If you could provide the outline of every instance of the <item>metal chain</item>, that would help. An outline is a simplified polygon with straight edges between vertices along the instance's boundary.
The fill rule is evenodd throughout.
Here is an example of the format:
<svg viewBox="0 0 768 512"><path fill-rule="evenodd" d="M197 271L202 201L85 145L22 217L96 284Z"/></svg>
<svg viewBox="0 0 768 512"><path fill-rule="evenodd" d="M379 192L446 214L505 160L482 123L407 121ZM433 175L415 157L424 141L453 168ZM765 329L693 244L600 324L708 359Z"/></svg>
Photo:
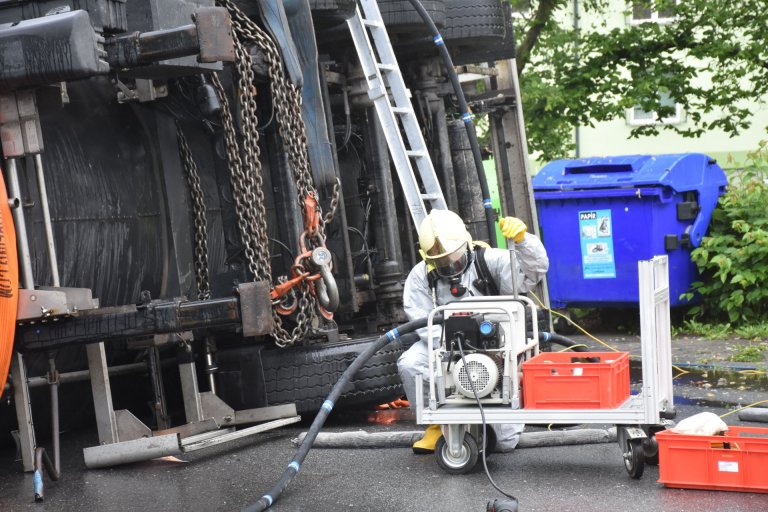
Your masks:
<svg viewBox="0 0 768 512"><path fill-rule="evenodd" d="M302 208L304 199L311 196L319 200L313 181L309 166L307 136L301 113L301 96L299 90L287 78L283 70L282 60L277 47L268 34L243 13L231 0L218 0L218 4L228 9L231 16L235 33L249 42L255 43L264 54L267 62L271 80L270 84L280 136L285 146L289 163L293 171L298 193L298 199ZM310 233L310 245L315 246L323 245L325 240L325 223L322 215L318 233Z"/></svg>
<svg viewBox="0 0 768 512"><path fill-rule="evenodd" d="M179 149L185 175L191 197L194 216L194 236L195 244L194 259L196 279L199 300L207 300L211 297L210 287L208 257L206 219L206 210L202 188L197 166L193 158L186 139L177 120L176 129Z"/></svg>
<svg viewBox="0 0 768 512"><path fill-rule="evenodd" d="M323 221L325 225L330 224L334 216L340 200L341 180L337 177L334 184L331 201L329 206L329 210L324 217Z"/></svg>
<svg viewBox="0 0 768 512"><path fill-rule="evenodd" d="M262 271L267 270L266 279L271 279L271 269L269 262L266 223L259 156L254 77L250 56L246 50L245 43L255 44L265 55L268 63L274 106L279 129L297 185L298 199L302 208L306 197L318 198L309 168L306 132L301 115L301 97L295 86L287 80L282 69L282 62L277 48L268 35L254 23L230 0L218 0L218 4L228 9L233 22L238 80L238 97L243 126L243 150L245 169L233 169L233 189L239 189L243 205L236 202L237 209L246 208L245 214L238 213L241 232L251 226L253 231L245 242L247 252L249 243L257 261L252 265ZM273 309L274 328L273 336L277 345L283 347L291 345L305 337L315 313L316 298L310 293L306 282L299 286L299 295L295 326L289 333L282 325L282 317ZM321 216L320 225L316 233L309 233L307 242L314 247L325 244L324 220ZM228 154L238 153L236 137L226 135ZM262 252L267 254L265 263L258 261ZM223 93L220 82L216 79L219 96ZM230 158L230 162L243 162L239 159ZM255 276L262 277L259 273L251 271Z"/></svg>
<svg viewBox="0 0 768 512"><path fill-rule="evenodd" d="M254 234L252 230L253 222L252 210L248 202L250 195L247 190L246 178L242 168L242 161L228 98L217 74L213 73L210 75L222 107L222 124L224 129L225 143L230 172L230 180L241 239L244 246L244 251L249 270L254 277L263 278L264 271L261 259L256 256L256 245Z"/></svg>

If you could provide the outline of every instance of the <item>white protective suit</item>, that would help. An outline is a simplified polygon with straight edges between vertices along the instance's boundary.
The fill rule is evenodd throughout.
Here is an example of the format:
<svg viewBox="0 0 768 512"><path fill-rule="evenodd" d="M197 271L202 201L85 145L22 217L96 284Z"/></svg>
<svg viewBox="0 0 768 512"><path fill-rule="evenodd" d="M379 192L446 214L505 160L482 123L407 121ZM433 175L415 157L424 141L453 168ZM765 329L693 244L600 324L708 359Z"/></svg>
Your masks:
<svg viewBox="0 0 768 512"><path fill-rule="evenodd" d="M523 240L515 245L517 260L518 275L516 277L517 293L525 293L534 288L547 272L549 263L544 246L536 236L526 233ZM427 277L426 264L423 260L410 271L405 284L403 296L404 309L409 321L427 317L433 308L432 294ZM407 397L411 404L415 404L416 391L415 382L416 375L420 374L426 383L428 377L427 328L419 330L421 338L398 358L398 369ZM485 249L484 255L490 275L499 288L500 295L510 295L514 293L511 272L510 250L494 249ZM514 450L525 425L517 424L505 424L492 426L496 435L496 451L504 452ZM473 260L461 277L461 282L468 290L465 296L473 295L482 297L482 293L471 284L479 277ZM440 279L437 283L436 293L438 306L462 299L452 296L447 279Z"/></svg>

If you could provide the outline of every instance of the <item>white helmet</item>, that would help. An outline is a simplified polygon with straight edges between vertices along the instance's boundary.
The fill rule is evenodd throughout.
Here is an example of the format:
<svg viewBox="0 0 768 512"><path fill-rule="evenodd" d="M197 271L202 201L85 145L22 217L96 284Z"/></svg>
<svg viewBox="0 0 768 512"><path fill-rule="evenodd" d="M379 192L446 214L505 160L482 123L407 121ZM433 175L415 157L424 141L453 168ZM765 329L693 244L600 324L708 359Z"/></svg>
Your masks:
<svg viewBox="0 0 768 512"><path fill-rule="evenodd" d="M453 277L465 271L469 260L469 254L472 244L472 237L466 228L462 219L452 211L446 210L433 209L422 222L419 229L420 254L427 263L428 268L434 268L441 277Z"/></svg>

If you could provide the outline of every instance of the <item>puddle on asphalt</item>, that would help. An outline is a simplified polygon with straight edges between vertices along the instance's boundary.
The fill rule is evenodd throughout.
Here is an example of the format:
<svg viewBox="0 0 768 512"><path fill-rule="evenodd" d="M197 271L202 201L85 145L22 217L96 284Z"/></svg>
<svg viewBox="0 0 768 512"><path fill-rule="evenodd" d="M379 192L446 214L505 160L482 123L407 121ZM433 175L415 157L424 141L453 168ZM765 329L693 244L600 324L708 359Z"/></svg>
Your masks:
<svg viewBox="0 0 768 512"><path fill-rule="evenodd" d="M693 386L704 389L731 389L741 391L756 391L760 392L768 390L768 376L761 371L753 370L735 370L722 367L712 368L705 368L685 366L673 368L674 386ZM633 385L639 384L642 376L641 361L630 361L630 380Z"/></svg>

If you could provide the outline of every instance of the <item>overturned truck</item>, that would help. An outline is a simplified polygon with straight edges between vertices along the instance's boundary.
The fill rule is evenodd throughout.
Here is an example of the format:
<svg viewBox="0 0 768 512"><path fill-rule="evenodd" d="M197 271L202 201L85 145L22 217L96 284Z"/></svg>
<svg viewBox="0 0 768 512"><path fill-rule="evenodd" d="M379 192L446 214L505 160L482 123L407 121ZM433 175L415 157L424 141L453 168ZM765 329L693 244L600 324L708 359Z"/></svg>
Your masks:
<svg viewBox="0 0 768 512"><path fill-rule="evenodd" d="M35 444L29 404L46 403L48 392L62 407L50 409L54 422L74 421L93 407L77 389L90 379L101 443L112 443L148 435L143 426L165 432L215 419L215 427L292 417L317 410L337 377L378 334L402 320L401 295L404 278L418 259L414 224L400 184L347 21L356 17L356 0L21 0L0 3L0 130L3 154L2 257L0 261L0 383L9 399L0 403L0 420L6 432L16 428L26 469L33 465L29 451ZM489 239L479 181L456 96L429 29L409 1L379 0L378 4L447 206L463 216L476 239ZM515 56L509 3L496 0L423 0L463 76L484 87L468 87L468 101L474 113L488 113L496 162L501 209L529 221L523 188L508 171L525 151L508 64L493 64ZM386 403L403 394L395 365L402 348L392 346L371 359L350 384L339 407ZM112 399L132 412L114 411Z"/></svg>

